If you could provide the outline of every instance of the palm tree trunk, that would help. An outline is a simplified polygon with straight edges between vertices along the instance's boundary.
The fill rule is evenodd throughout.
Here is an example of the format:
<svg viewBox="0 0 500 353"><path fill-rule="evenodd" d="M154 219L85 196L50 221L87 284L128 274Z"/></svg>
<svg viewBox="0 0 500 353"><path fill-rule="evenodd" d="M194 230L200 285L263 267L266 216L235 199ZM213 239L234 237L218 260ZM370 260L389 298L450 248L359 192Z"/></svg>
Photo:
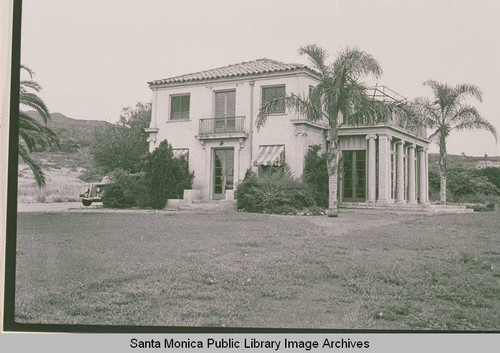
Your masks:
<svg viewBox="0 0 500 353"><path fill-rule="evenodd" d="M446 146L446 140L445 136L441 133L440 140L440 151L439 162L440 188L440 200L441 204L446 204L446 197L447 199L446 190L447 183L446 180L446 159L447 155Z"/></svg>
<svg viewBox="0 0 500 353"><path fill-rule="evenodd" d="M329 179L329 208L326 214L330 217L338 217L338 176L339 152L338 140L335 133L330 139L328 144L327 155L327 167Z"/></svg>

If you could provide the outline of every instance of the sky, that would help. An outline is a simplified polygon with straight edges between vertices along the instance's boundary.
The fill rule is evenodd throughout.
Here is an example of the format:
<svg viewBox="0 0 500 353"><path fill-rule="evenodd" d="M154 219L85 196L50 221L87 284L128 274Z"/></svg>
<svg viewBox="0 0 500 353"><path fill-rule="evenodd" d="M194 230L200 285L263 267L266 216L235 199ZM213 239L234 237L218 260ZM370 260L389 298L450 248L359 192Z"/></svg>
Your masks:
<svg viewBox="0 0 500 353"><path fill-rule="evenodd" d="M500 131L500 1L494 0L421 0L417 1L369 0L247 0L243 1L205 0L148 0L144 1L114 0L23 0L21 62L36 72L34 79L44 87L40 94L52 112L59 112L71 118L117 121L122 107L152 100L147 81L195 72L259 58L269 58L289 63L307 63L307 59L297 53L298 48L306 44L315 43L329 51L331 61L339 50L347 46L357 47L374 56L380 63L385 73L376 81L394 90L410 100L420 96L431 96L431 90L421 84L429 78L453 85L461 83L476 84L483 92L483 102L469 101ZM489 132L453 133L448 142L448 153L481 156L500 155L500 146ZM433 145L429 152L438 152L437 146ZM366 83L374 83L375 79L368 77Z"/></svg>

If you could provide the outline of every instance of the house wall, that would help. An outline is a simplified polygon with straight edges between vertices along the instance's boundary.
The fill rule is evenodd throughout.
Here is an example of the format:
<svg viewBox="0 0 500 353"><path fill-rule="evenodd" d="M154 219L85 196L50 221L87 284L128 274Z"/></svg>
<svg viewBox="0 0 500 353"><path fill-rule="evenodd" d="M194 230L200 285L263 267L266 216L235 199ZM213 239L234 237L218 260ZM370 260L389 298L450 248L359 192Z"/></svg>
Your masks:
<svg viewBox="0 0 500 353"><path fill-rule="evenodd" d="M236 184L243 179L247 169L252 167L252 161L256 156L261 145L285 145L285 159L293 174L298 178L302 175L305 155L309 146L315 144L323 144L323 137L321 129L308 127L302 128L298 134L296 125L292 120L302 118L288 109L284 114L278 114L269 116L264 127L257 129L256 124L257 115L262 102L262 89L267 86L286 85L286 95L293 94L308 95L310 85L316 85L315 80L304 74L287 74L251 79L214 81L192 84L170 85L166 87L153 88L152 111L152 119L150 127L158 129L155 141L150 144L151 151L158 146L161 141L166 139L174 148L189 148L189 167L195 174L193 189L203 189L203 199L211 199L212 177L213 172L211 164L212 149L219 147L233 147L235 154L234 170ZM205 140L203 144L196 137L199 132L199 120L205 118L214 118L215 92L232 89L236 90L236 99L235 116L245 116L244 127L249 136L243 140L223 138L210 140ZM190 93L190 109L189 120L170 120L170 97L173 95ZM253 108L251 103L253 89Z"/></svg>

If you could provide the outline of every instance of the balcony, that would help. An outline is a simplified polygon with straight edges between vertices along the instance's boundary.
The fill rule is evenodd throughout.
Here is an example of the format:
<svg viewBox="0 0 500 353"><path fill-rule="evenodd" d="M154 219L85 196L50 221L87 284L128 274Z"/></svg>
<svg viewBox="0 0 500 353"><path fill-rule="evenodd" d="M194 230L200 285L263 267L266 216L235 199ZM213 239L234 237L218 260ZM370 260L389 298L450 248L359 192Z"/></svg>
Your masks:
<svg viewBox="0 0 500 353"><path fill-rule="evenodd" d="M226 117L218 118L200 119L199 124L199 133L197 137L199 139L231 138L246 138L249 134L245 132L244 128L245 116L238 116L236 117Z"/></svg>

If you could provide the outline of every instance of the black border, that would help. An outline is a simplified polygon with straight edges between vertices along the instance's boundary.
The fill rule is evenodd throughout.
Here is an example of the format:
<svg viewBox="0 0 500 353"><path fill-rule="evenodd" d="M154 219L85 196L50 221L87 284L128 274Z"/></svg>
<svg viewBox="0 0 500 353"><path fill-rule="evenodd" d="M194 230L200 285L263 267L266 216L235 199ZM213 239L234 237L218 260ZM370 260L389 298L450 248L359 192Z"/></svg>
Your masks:
<svg viewBox="0 0 500 353"><path fill-rule="evenodd" d="M219 327L157 326L93 325L36 324L15 323L15 290L16 256L17 216L18 148L18 129L19 99L20 65L21 32L22 16L22 0L13 0L11 71L10 98L10 122L9 133L8 168L7 178L8 186L7 201L5 271L4 306L3 331L34 332L98 333L185 333L202 334L206 333L221 334L262 333L260 334L279 333L327 334L386 334L390 333L411 334L469 334L500 333L500 331L481 331L409 330L357 329L346 330L338 329L269 328Z"/></svg>
<svg viewBox="0 0 500 353"><path fill-rule="evenodd" d="M5 260L4 305L4 315L3 330L19 330L14 321L15 315L15 285L17 218L17 197L18 131L19 97L20 67L21 25L22 0L13 0L11 63L10 102L8 160L7 185L8 186L6 208L6 235Z"/></svg>

